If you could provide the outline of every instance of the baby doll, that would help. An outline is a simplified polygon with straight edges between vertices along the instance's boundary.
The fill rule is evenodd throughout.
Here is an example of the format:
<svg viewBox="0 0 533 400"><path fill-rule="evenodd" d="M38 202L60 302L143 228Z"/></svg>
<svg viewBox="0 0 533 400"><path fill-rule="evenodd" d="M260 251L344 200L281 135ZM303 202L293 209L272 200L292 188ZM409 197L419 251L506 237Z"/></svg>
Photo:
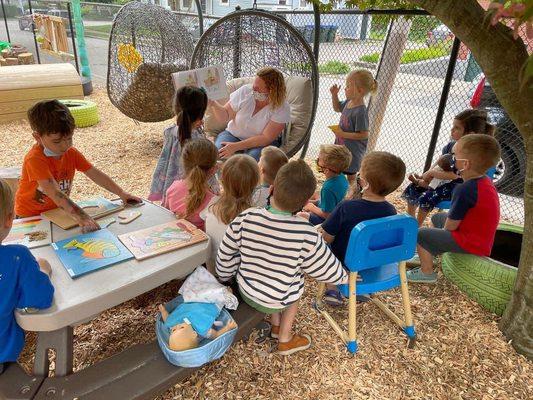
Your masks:
<svg viewBox="0 0 533 400"><path fill-rule="evenodd" d="M182 351L197 348L202 337L214 339L238 326L232 319L219 330L213 328L221 309L215 304L211 303L182 303L169 314L163 305L159 305L159 309L165 326L171 331L169 339L169 348L174 351Z"/></svg>
<svg viewBox="0 0 533 400"><path fill-rule="evenodd" d="M421 187L434 189L440 185L444 181L441 179L434 178L429 181L424 180L421 175L420 175L414 173L409 175L408 179L414 184ZM452 164L451 162L452 158L452 154L445 154L440 156L436 165L432 168L437 170L449 172L452 171Z"/></svg>

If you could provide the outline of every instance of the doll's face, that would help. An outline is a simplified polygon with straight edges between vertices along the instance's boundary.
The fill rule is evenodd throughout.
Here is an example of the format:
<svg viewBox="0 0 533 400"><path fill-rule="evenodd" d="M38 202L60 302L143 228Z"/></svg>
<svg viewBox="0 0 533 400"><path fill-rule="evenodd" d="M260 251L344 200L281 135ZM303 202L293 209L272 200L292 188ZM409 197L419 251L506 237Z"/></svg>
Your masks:
<svg viewBox="0 0 533 400"><path fill-rule="evenodd" d="M182 351L187 350L198 347L198 335L193 329L191 325L186 323L182 323L174 326L171 330L169 341L169 348L174 351Z"/></svg>

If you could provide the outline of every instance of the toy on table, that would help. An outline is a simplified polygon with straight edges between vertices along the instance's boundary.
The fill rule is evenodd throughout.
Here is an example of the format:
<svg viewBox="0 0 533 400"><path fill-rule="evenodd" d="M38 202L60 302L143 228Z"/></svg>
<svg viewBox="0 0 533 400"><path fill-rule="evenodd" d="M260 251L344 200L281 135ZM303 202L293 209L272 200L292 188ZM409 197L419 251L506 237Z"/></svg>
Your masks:
<svg viewBox="0 0 533 400"><path fill-rule="evenodd" d="M185 301L170 312L162 305L158 305L164 325L170 332L168 344L169 349L176 351L188 350L198 347L202 338L214 339L231 330L237 328L237 324L232 319L219 329L213 329L223 323L217 320L223 307L230 309L237 309L238 301L229 288L219 283L213 275L208 272L205 268L200 266L185 281L179 291Z"/></svg>
<svg viewBox="0 0 533 400"><path fill-rule="evenodd" d="M142 213L138 211L124 211L118 214L119 223L122 224L128 224L142 215Z"/></svg>

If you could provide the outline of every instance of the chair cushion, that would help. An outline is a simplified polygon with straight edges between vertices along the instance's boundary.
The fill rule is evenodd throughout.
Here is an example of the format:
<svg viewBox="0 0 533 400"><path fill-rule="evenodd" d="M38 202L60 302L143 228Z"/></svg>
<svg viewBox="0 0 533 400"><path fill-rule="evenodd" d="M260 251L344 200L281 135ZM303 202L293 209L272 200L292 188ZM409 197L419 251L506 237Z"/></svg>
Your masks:
<svg viewBox="0 0 533 400"><path fill-rule="evenodd" d="M392 263L378 267L360 271L359 275L363 280L356 283L356 294L359 295L370 294L391 289L400 286L400 280L397 263ZM344 296L348 298L349 292L349 287L348 283L343 285L338 285L339 289Z"/></svg>
<svg viewBox="0 0 533 400"><path fill-rule="evenodd" d="M289 131L285 137L281 148L288 154L300 142L305 135L310 122L313 104L313 93L311 80L308 78L297 76L286 77L287 97L291 110L291 121ZM208 108L205 115L204 122L204 127L207 134L215 136L226 128L227 124L221 123L217 121ZM228 93L232 93L245 84L252 83L255 77L245 77L229 80L227 83ZM219 100L219 104L224 104L229 101L229 97Z"/></svg>

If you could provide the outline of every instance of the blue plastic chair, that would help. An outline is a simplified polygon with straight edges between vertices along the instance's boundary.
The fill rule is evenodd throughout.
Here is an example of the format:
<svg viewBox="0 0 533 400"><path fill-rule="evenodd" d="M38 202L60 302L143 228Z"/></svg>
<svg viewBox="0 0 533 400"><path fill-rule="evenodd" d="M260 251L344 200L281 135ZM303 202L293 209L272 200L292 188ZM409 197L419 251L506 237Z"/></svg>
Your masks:
<svg viewBox="0 0 533 400"><path fill-rule="evenodd" d="M345 343L349 352L353 354L357 351L356 328L356 296L361 295L367 297L401 328L408 338L409 348L413 345L416 338L416 334L411 312L406 275L406 266L405 261L411 259L414 255L417 241L418 225L415 219L407 215L397 215L362 222L352 229L345 259L345 265L349 272L349 284L338 285L342 294L349 299L348 333L344 331L324 308L322 299L325 289L325 284L320 284L315 305L318 311L322 314ZM401 286L404 311L404 316L403 320L396 315L374 294Z"/></svg>
<svg viewBox="0 0 533 400"><path fill-rule="evenodd" d="M436 208L441 211L445 210L449 210L451 206L451 200L443 200L436 205ZM491 167L491 168L487 170L486 176L490 178L490 179L494 179L494 175L496 174L496 169L495 167Z"/></svg>

